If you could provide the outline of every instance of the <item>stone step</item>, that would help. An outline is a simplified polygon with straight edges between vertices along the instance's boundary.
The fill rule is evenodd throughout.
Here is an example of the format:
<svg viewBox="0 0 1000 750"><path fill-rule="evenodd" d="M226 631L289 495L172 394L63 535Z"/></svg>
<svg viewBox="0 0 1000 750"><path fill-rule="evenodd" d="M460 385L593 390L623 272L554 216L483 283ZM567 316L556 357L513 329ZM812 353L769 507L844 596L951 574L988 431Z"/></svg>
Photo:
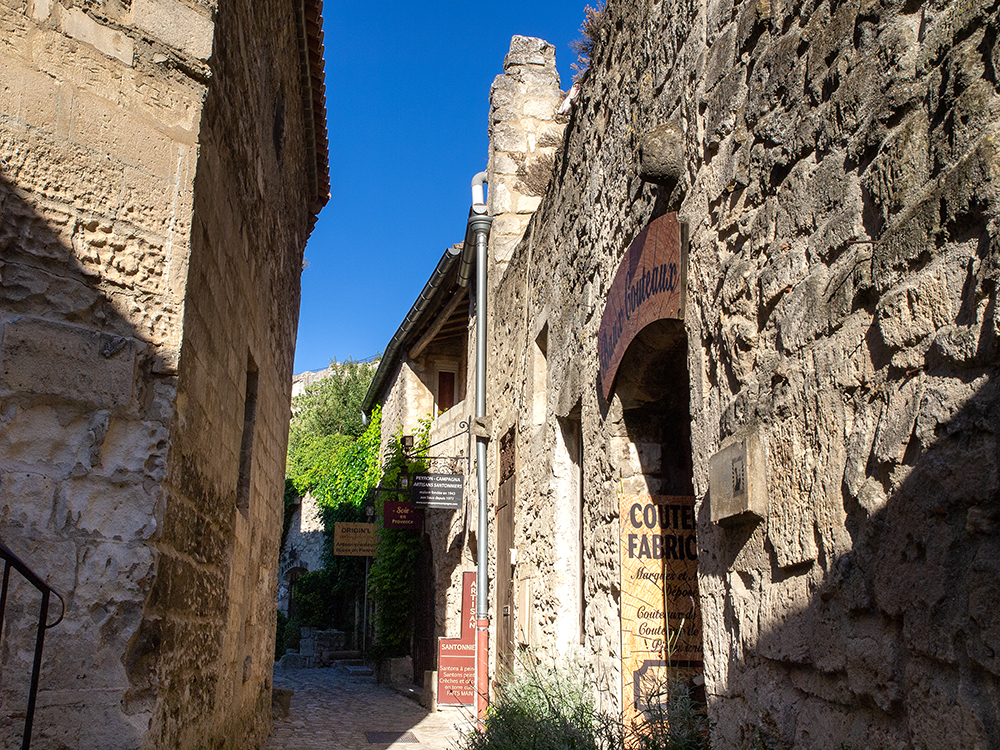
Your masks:
<svg viewBox="0 0 1000 750"><path fill-rule="evenodd" d="M353 660L357 663L361 663L362 652L359 650L343 650L341 651L333 651L329 653L329 658L336 661L349 660Z"/></svg>
<svg viewBox="0 0 1000 750"><path fill-rule="evenodd" d="M361 664L345 664L344 667L349 674L353 676L370 676L374 674L374 672L371 667Z"/></svg>

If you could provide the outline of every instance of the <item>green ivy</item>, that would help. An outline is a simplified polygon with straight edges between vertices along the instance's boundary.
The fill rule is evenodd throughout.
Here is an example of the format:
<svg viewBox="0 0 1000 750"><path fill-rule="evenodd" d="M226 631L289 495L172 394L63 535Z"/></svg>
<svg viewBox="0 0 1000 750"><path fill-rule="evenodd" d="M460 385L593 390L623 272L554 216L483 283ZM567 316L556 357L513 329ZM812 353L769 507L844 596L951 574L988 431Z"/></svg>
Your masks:
<svg viewBox="0 0 1000 750"><path fill-rule="evenodd" d="M336 603L364 588L365 558L333 555L333 538L336 523L365 521L364 502L377 486L395 487L404 464L411 474L427 470L426 458L409 461L403 456L400 432L390 440L380 468L381 410L377 406L364 433L352 443L314 454L310 468L300 473L307 481L320 509L326 536L323 570L304 575L297 580L295 593L299 616L303 624L319 627L346 627L336 621ZM415 591L415 573L421 546L421 534L410 531L387 529L379 523L376 553L370 565L368 592L374 602L376 641L368 655L373 658L403 656L409 653L412 632ZM415 442L416 456L427 457L430 437L430 419L422 420ZM405 498L392 493L379 493L375 502L378 519L384 518L384 500Z"/></svg>
<svg viewBox="0 0 1000 750"><path fill-rule="evenodd" d="M313 493L321 510L332 509L347 505L360 508L369 490L377 485L379 478L379 449L381 441L381 408L377 407L373 410L368 428L357 440L320 459L315 467L316 480Z"/></svg>
<svg viewBox="0 0 1000 750"><path fill-rule="evenodd" d="M417 532L384 528L381 524L378 531L377 554L373 561L369 575L369 592L375 603L376 644L372 655L378 657L394 657L407 655L410 650L415 604L415 576L421 545L421 534ZM419 431L415 438L416 461L409 461L403 456L400 432L389 442L381 483L385 488L398 486L398 478L404 464L410 474L426 471L431 419L421 420ZM409 500L393 493L383 493L376 501L377 516L384 520L384 500Z"/></svg>

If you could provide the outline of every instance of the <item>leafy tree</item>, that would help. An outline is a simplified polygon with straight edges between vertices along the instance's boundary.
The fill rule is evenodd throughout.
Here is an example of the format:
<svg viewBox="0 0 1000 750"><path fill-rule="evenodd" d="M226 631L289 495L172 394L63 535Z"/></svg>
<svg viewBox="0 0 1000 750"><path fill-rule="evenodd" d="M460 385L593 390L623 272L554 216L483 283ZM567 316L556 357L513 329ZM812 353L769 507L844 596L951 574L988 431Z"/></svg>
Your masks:
<svg viewBox="0 0 1000 750"><path fill-rule="evenodd" d="M330 375L308 386L303 394L293 399L286 473L300 494L313 490L320 481L320 468L330 462L338 452L364 433L365 429L361 416L361 404L376 370L377 363L363 363L349 359L342 363L332 362Z"/></svg>
<svg viewBox="0 0 1000 750"><path fill-rule="evenodd" d="M369 490L377 485L380 476L379 463L379 452L381 440L381 408L377 407L373 410L368 427L358 439L321 458L314 468L315 483L312 489L321 510L335 509L345 505L360 508ZM326 525L329 532L333 526Z"/></svg>

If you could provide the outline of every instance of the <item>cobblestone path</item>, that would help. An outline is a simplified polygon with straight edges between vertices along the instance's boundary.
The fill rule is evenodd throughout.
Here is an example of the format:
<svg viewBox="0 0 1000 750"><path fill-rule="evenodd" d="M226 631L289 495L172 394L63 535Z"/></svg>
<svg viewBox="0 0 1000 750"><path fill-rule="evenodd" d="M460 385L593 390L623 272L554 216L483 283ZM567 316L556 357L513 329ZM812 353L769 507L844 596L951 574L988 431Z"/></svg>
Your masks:
<svg viewBox="0 0 1000 750"><path fill-rule="evenodd" d="M274 687L294 690L289 718L275 718L273 732L263 750L384 750L391 748L398 750L453 750L462 732L469 727L469 714L454 708L443 709L432 714L414 701L398 694L387 686L376 684L374 677L353 676L340 668L275 670ZM391 741L386 737L371 737L382 742L369 742L367 732L409 732L412 736Z"/></svg>

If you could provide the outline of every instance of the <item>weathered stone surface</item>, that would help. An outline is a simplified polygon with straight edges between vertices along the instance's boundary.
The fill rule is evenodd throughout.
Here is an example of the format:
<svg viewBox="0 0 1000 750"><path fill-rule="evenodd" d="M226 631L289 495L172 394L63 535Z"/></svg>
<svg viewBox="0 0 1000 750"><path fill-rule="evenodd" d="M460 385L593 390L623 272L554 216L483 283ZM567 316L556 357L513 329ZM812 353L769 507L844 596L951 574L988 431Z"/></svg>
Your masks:
<svg viewBox="0 0 1000 750"><path fill-rule="evenodd" d="M212 20L189 6L175 0L132 0L131 11L136 26L168 45L202 60L207 60L212 53L214 29Z"/></svg>
<svg viewBox="0 0 1000 750"><path fill-rule="evenodd" d="M93 404L100 408L129 406L135 376L136 344L133 339L102 334L86 329L38 319L20 318L4 323L0 353L0 389L57 395Z"/></svg>
<svg viewBox="0 0 1000 750"><path fill-rule="evenodd" d="M41 750L257 746L267 734L281 491L301 253L312 223L317 157L299 118L290 118L280 160L272 144L274 102L302 100L299 15L279 6L164 0L70 2L3 3L0 18L0 537L65 598L65 619L47 634L33 745ZM6 612L0 673L29 675L37 596L15 581ZM249 372L257 372L255 438L245 504L235 501ZM3 680L0 714L23 712L27 681ZM20 721L0 721L0 747L19 745ZM248 178L245 168L262 154L266 162ZM257 230L239 240L249 216Z"/></svg>
<svg viewBox="0 0 1000 750"><path fill-rule="evenodd" d="M680 123L672 122L654 127L643 135L640 140L639 175L645 180L666 186L672 186L683 178L685 170L685 143Z"/></svg>
<svg viewBox="0 0 1000 750"><path fill-rule="evenodd" d="M534 581L527 612L540 644L561 644L566 593L549 592L568 563L558 542L568 478L563 462L565 419L581 420L584 558L584 654L607 681L606 704L621 706L617 598L620 594L617 493L664 490L686 474L699 501L699 557L706 687L718 747L742 747L760 730L776 744L805 748L990 746L1000 734L1000 678L996 670L997 561L995 500L1000 482L997 447L997 350L996 154L995 9L987 3L867 6L821 3L809 8L719 1L693 8L674 2L612 4L605 12L614 31L596 51L547 187L521 242L511 243L517 225L501 223L491 239L493 256L489 361L494 443L513 426L519 455L514 539L519 552L514 576ZM671 191L636 179L632 168L642 134L665 122L676 123L685 156L674 171L690 236L684 335L658 376L680 393L643 406L618 393L606 404L598 396L596 336L608 286L631 239L671 204ZM710 459L729 438L752 427L766 440L769 507L763 523L722 529L712 522L706 505ZM578 412L566 409L559 391L571 374L582 384ZM496 152L509 143L497 138L490 163L499 178L522 156ZM508 111L514 86L502 75L494 85L496 111ZM509 188L492 193L503 210L514 207ZM534 343L545 325L545 351Z"/></svg>

